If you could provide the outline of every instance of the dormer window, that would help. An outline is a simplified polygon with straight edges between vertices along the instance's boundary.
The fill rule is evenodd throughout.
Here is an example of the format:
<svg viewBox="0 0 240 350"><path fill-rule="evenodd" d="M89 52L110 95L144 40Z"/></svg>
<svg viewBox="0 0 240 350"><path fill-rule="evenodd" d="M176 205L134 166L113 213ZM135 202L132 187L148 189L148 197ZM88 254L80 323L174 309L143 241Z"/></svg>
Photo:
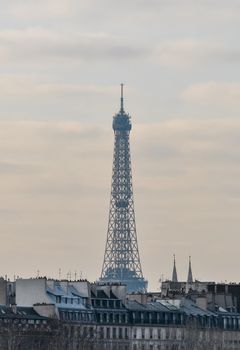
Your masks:
<svg viewBox="0 0 240 350"><path fill-rule="evenodd" d="M61 296L56 296L56 303L61 303Z"/></svg>

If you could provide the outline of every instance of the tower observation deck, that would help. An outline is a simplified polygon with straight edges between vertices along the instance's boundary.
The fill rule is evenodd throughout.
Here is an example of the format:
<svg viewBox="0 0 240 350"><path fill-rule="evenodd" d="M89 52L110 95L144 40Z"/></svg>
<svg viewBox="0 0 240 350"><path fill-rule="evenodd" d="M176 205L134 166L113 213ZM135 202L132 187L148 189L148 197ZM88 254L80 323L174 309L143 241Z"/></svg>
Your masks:
<svg viewBox="0 0 240 350"><path fill-rule="evenodd" d="M127 292L146 291L147 286L147 282L143 277L139 254L137 239L133 195L132 176L129 137L132 126L131 121L131 117L124 111L123 96L123 84L121 84L121 97L120 110L113 118L113 127L115 139L114 148L111 194L108 227L106 246L101 276L100 281L112 283L119 282L127 285Z"/></svg>

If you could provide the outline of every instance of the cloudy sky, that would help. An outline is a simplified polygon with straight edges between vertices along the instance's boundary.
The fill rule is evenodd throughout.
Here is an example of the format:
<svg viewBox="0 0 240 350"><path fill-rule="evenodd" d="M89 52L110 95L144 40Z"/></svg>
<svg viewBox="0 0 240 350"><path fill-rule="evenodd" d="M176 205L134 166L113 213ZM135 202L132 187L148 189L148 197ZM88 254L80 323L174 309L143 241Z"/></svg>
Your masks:
<svg viewBox="0 0 240 350"><path fill-rule="evenodd" d="M144 274L149 281L150 289L157 289L160 276L171 277L172 255L176 254L179 279L185 280L187 272L188 255L192 255L193 276L200 280L239 281L240 209L240 7L240 0L130 0L41 0L0 0L0 231L1 238L0 257L1 275L35 276L38 269L41 275L57 277L60 267L64 278L69 270L92 281L99 277L103 258L107 227L113 146L112 115L119 110L119 83L125 82L125 107L132 116L133 127L131 142L137 227L140 252Z"/></svg>

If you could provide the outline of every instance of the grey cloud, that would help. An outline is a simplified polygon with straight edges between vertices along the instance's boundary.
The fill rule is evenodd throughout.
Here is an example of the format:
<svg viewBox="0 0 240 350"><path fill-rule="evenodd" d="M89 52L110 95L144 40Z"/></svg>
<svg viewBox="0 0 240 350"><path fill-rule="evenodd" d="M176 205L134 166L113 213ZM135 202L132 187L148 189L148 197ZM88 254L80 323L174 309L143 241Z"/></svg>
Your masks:
<svg viewBox="0 0 240 350"><path fill-rule="evenodd" d="M45 81L40 77L33 78L26 75L4 75L0 77L0 91L1 111L0 120L14 119L21 120L54 120L66 120L66 116L71 116L71 120L81 120L87 122L98 117L101 124L102 116L109 116L109 122L111 122L111 117L113 112L113 108L109 103L109 97L112 99L119 95L119 86L82 85L78 83L52 82ZM96 106L101 106L101 113L98 112L99 108Z"/></svg>
<svg viewBox="0 0 240 350"><path fill-rule="evenodd" d="M221 60L225 61L227 63L239 63L240 61L240 50L238 50L230 49L229 51L221 52L220 55ZM219 56L216 53L215 57L216 61Z"/></svg>
<svg viewBox="0 0 240 350"><path fill-rule="evenodd" d="M240 83L236 82L229 82L208 81L201 83L196 83L186 88L182 93L181 97L185 102L197 104L202 105L212 105L218 108L221 106L226 108L238 110L236 108L240 107Z"/></svg>
<svg viewBox="0 0 240 350"><path fill-rule="evenodd" d="M237 120L224 121L220 122L218 119L212 120L199 121L192 119L187 120L174 120L157 124L153 126L137 126L137 132L142 141L135 146L135 156L138 161L137 166L138 171L141 175L145 174L146 178L142 186L148 189L155 191L157 184L153 179L158 179L158 186L163 191L172 192L172 187L177 188L184 192L193 184L192 191L197 184L191 180L201 177L202 173L206 176L207 172L213 177L215 173L220 172L224 179L228 172L232 177L237 176L239 160L240 125ZM210 191L216 192L221 190L221 186L214 187L212 182L204 179L198 180ZM146 161L148 165L148 176L145 169ZM182 179L184 186L179 184L179 179ZM150 176L150 181L147 180Z"/></svg>
<svg viewBox="0 0 240 350"><path fill-rule="evenodd" d="M42 81L40 77L36 78L32 78L27 75L2 75L0 78L0 89L1 93L0 98L4 99L9 98L18 97L23 98L25 97L38 98L39 96L47 98L51 98L54 96L63 96L66 98L70 98L78 96L94 96L94 98L107 96L112 95L117 93L117 89L116 86L103 87L103 86L86 85L62 83L51 83Z"/></svg>
<svg viewBox="0 0 240 350"><path fill-rule="evenodd" d="M124 40L120 38L103 34L84 34L73 32L59 32L47 30L35 29L26 29L28 30L4 31L0 32L0 48L5 54L2 60L18 62L18 60L23 60L27 62L38 62L43 59L62 60L66 59L78 60L86 62L91 61L137 59L148 56L150 51L147 48L140 46L133 42Z"/></svg>
<svg viewBox="0 0 240 350"><path fill-rule="evenodd" d="M68 16L72 16L77 12L78 16L81 9L85 13L90 11L94 14L94 9L97 13L102 12L107 12L106 9L113 11L114 9L115 15L125 13L126 16L128 12L152 11L168 9L172 11L177 10L184 10L182 11L198 9L218 10L225 9L232 13L235 11L239 10L239 3L233 0L229 0L227 4L225 0L212 0L211 2L203 1L196 6L196 3L192 0L182 0L181 3L177 0L166 1L164 0L151 0L147 1L143 0L133 0L130 2L126 0L118 1L103 0L101 3L97 0L80 1L74 0L62 0L60 4L58 0L42 0L41 3L36 4L29 0L19 1L13 0L6 5L7 10L5 11L16 17L25 19L30 17L31 14L34 18L49 18Z"/></svg>
<svg viewBox="0 0 240 350"><path fill-rule="evenodd" d="M240 50L233 47L226 46L224 42L217 43L216 41L205 41L189 39L180 39L182 40L164 42L160 43L155 49L153 57L155 62L163 65L170 66L184 67L189 69L189 65L197 64L218 63L240 63Z"/></svg>
<svg viewBox="0 0 240 350"><path fill-rule="evenodd" d="M61 0L60 2L55 0L43 0L40 2L34 2L31 0L13 0L5 5L5 14L11 15L17 19L26 20L30 18L37 19L50 18L48 19L57 18L62 18L68 15L72 14L72 6L74 2L73 0Z"/></svg>
<svg viewBox="0 0 240 350"><path fill-rule="evenodd" d="M4 161L0 162L0 174L25 174L28 172L32 174L35 172L37 172L37 168L36 165L29 163L13 162L9 162L11 161L3 162Z"/></svg>

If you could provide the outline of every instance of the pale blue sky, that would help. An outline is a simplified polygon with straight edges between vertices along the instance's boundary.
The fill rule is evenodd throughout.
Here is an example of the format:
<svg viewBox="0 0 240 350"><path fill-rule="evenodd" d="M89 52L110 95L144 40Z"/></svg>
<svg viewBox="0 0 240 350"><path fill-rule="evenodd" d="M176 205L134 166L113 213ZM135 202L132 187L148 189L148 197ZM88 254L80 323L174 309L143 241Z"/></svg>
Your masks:
<svg viewBox="0 0 240 350"><path fill-rule="evenodd" d="M238 265L240 190L239 182L240 98L240 2L231 0L205 1L152 0L112 1L43 0L38 2L31 0L12 0L8 2L0 0L0 191L2 200L0 204L1 240L1 274L33 276L39 268L41 274L56 276L59 266L64 271L81 271L92 281L100 275L105 243L111 176L113 137L110 120L119 107L119 83L125 82L126 108L133 117L133 129L131 141L138 236L144 274L149 279L151 288L156 290L158 278L163 273L165 277L171 276L172 254L176 254L180 279L186 278L188 255L192 255L194 277L199 279L238 280Z"/></svg>

